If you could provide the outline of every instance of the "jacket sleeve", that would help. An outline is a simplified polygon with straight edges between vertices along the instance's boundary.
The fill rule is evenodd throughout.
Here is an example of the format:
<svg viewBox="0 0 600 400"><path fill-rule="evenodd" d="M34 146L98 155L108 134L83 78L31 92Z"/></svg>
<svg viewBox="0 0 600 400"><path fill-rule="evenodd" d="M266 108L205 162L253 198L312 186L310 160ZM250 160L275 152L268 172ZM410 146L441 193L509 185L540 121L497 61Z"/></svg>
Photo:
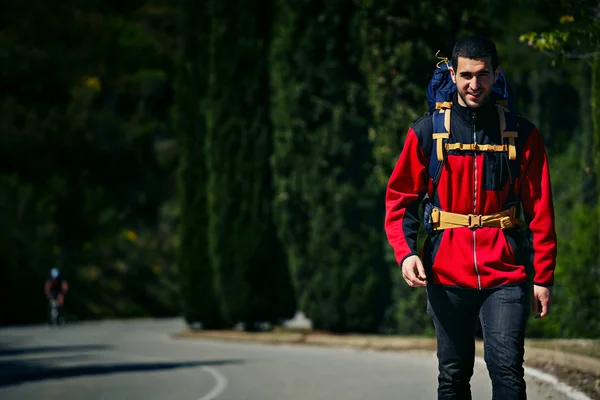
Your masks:
<svg viewBox="0 0 600 400"><path fill-rule="evenodd" d="M403 149L388 182L385 200L386 208L385 229L388 240L394 251L396 259L399 265L409 256L418 254L416 244L420 220L418 215L420 202L426 192L428 176L427 161L414 129L410 128L405 141Z"/></svg>
<svg viewBox="0 0 600 400"><path fill-rule="evenodd" d="M557 246L557 241L555 229L555 218L549 169L545 147L539 131L534 127L523 148L521 164L521 177L520 192L523 208L531 233L533 253L532 257L534 272L534 283L543 286L552 286L554 282L554 272L556 264Z"/></svg>

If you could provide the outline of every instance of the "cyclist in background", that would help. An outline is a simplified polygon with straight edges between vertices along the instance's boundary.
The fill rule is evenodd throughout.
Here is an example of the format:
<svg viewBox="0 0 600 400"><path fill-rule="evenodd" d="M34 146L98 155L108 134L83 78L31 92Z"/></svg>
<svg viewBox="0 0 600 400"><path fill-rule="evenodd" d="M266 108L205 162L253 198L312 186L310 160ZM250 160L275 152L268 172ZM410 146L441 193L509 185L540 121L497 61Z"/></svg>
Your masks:
<svg viewBox="0 0 600 400"><path fill-rule="evenodd" d="M49 276L45 283L44 290L47 298L50 303L54 299L57 303L60 321L64 320L63 315L64 297L68 290L68 283L61 274L60 270L57 268L52 268Z"/></svg>

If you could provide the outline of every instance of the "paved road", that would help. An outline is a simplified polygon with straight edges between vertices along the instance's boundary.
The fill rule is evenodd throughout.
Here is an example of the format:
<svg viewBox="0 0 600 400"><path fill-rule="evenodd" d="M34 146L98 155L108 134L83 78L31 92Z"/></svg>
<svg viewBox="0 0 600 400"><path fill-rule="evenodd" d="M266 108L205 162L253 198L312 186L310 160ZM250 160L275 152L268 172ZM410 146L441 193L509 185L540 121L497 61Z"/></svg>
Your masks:
<svg viewBox="0 0 600 400"><path fill-rule="evenodd" d="M58 330L43 326L0 329L0 400L54 399L61 400L139 399L148 400L293 400L436 399L436 358L432 352L414 352L398 353L288 345L260 345L222 342L171 339L168 333L180 331L185 325L179 320L143 321L118 321L72 324ZM474 399L490 399L491 388L485 365L477 363L473 383ZM530 400L548 399L563 400L567 398L549 386L528 378Z"/></svg>

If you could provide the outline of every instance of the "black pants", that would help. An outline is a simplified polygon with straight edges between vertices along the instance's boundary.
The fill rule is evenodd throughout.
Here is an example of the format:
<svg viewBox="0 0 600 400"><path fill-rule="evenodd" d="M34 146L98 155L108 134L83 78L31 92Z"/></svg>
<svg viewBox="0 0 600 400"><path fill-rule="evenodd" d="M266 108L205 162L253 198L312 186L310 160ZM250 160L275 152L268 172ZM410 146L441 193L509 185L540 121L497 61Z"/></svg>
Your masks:
<svg viewBox="0 0 600 400"><path fill-rule="evenodd" d="M527 294L525 285L486 290L476 290L444 287L437 285L427 285L428 303L428 314L432 317L437 336L439 370L438 383L438 399L471 399L470 380L473 374L475 350L475 332L478 318L480 319L484 338L484 350L486 363L492 383L494 400L519 400L526 399L526 389L523 366L525 326L529 311Z"/></svg>

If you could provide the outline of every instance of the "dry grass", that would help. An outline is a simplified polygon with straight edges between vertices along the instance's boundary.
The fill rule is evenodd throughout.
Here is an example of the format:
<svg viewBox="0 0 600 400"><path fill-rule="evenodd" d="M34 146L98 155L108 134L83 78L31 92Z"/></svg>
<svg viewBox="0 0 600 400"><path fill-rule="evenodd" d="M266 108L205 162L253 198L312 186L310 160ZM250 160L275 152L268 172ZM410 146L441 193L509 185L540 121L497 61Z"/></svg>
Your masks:
<svg viewBox="0 0 600 400"><path fill-rule="evenodd" d="M600 340L596 339L531 339L526 342L527 344L532 347L561 351L600 359Z"/></svg>

